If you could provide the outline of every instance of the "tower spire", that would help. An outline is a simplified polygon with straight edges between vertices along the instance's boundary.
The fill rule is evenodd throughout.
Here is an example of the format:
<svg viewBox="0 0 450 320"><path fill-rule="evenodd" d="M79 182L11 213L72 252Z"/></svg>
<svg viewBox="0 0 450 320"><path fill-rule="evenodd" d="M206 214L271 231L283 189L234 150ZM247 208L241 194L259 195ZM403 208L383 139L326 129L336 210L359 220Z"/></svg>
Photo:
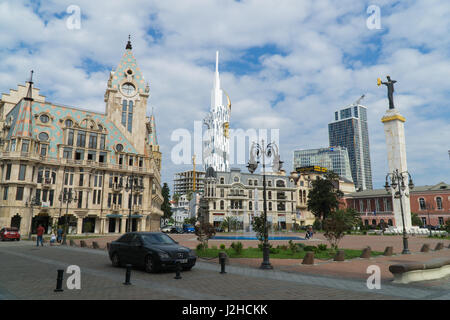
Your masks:
<svg viewBox="0 0 450 320"><path fill-rule="evenodd" d="M29 84L29 85L26 97L25 96L25 100L29 101L33 101L32 94L33 77L34 70L31 70L30 75L30 80L26 82Z"/></svg>
<svg viewBox="0 0 450 320"><path fill-rule="evenodd" d="M128 41L128 42L126 46L126 50L132 50L131 40L131 36L129 34Z"/></svg>

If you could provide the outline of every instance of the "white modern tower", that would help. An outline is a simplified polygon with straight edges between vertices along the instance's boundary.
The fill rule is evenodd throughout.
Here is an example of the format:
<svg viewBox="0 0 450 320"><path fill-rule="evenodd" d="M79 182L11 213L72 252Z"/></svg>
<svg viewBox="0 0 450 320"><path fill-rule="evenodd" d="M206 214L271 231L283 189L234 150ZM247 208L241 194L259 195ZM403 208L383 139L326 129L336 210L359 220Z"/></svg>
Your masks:
<svg viewBox="0 0 450 320"><path fill-rule="evenodd" d="M227 105L223 105L223 98L224 92L221 87L218 66L219 54L217 50L216 55L216 67L214 79L214 86L211 95L211 106L210 111L204 120L204 124L206 127L206 131L203 137L203 160L205 171L211 166L216 171L224 172L229 171L229 150L230 146L229 139L229 124L231 112L231 103L229 97L225 94L227 98Z"/></svg>
<svg viewBox="0 0 450 320"><path fill-rule="evenodd" d="M392 172L398 169L399 172L403 172L407 171L406 149L404 127L405 118L400 113L397 109L388 109L381 120L383 122L386 139L388 159L389 172ZM397 227L402 229L402 217L400 203L401 200L402 202L405 220L405 229L409 230L412 225L411 218L410 201L409 197L403 197L399 199L394 198L394 191L393 191L392 198L395 222ZM405 193L406 194L410 193L407 183ZM406 181L408 178L406 175Z"/></svg>

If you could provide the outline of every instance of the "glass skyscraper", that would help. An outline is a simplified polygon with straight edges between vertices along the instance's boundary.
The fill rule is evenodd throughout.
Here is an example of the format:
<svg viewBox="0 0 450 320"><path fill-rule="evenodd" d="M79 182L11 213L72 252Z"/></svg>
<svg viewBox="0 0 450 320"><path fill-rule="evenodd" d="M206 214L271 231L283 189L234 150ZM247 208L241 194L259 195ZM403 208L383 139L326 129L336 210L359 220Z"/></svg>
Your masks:
<svg viewBox="0 0 450 320"><path fill-rule="evenodd" d="M350 106L335 112L335 118L333 122L329 123L328 127L329 131L329 142L330 146L339 146L347 148L353 180L356 189L359 190L373 189L370 157L368 131L367 118L367 108L359 104Z"/></svg>
<svg viewBox="0 0 450 320"><path fill-rule="evenodd" d="M351 182L353 182L352 177L347 149L344 147L331 147L327 148L312 149L304 150L300 150L294 151L294 158L293 162L294 166L294 171L298 168L302 167L317 166L324 167Z"/></svg>

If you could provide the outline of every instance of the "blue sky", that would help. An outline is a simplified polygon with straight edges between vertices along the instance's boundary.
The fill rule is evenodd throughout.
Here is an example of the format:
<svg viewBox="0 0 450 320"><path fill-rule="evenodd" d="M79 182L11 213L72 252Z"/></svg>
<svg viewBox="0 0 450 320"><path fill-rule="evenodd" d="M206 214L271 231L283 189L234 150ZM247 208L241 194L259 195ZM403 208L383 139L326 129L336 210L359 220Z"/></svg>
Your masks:
<svg viewBox="0 0 450 320"><path fill-rule="evenodd" d="M231 128L280 128L280 145L282 158L288 171L292 170L292 154L295 149L328 147L328 123L333 120L334 111L346 106L365 94L364 104L368 109L369 134L374 188L381 188L388 169L383 127L380 120L388 106L385 88L376 87L376 79L390 74L397 81L395 103L407 120L405 124L408 166L417 185L435 184L441 181L450 182L450 162L448 152L450 148L450 76L450 3L444 0L400 1L314 1L284 0L212 1L202 0L180 1L47 1L19 1L0 2L0 44L0 92L5 93L26 80L31 69L35 69L35 84L50 101L84 108L100 112L104 111L103 97L110 69L114 69L123 53L128 35L132 35L133 50L146 81L150 82L151 91L148 112L154 107L159 141L163 155L162 182L171 182L174 173L190 166L175 166L169 156L176 143L169 139L174 129L183 128L193 131L194 121L202 119L209 110L216 50L220 51L221 83L233 102ZM69 30L65 24L70 15L65 11L74 3L81 9L81 29ZM369 17L366 8L376 4L381 10L381 29L368 30L366 22Z"/></svg>

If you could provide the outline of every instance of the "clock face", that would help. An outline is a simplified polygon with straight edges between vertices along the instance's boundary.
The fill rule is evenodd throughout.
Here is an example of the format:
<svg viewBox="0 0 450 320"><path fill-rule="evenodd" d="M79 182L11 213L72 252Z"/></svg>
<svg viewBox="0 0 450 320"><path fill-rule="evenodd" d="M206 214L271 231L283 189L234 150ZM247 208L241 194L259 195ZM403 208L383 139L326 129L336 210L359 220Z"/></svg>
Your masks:
<svg viewBox="0 0 450 320"><path fill-rule="evenodd" d="M134 94L136 90L133 84L129 83L126 83L122 85L122 91L125 95L130 96L134 95Z"/></svg>

